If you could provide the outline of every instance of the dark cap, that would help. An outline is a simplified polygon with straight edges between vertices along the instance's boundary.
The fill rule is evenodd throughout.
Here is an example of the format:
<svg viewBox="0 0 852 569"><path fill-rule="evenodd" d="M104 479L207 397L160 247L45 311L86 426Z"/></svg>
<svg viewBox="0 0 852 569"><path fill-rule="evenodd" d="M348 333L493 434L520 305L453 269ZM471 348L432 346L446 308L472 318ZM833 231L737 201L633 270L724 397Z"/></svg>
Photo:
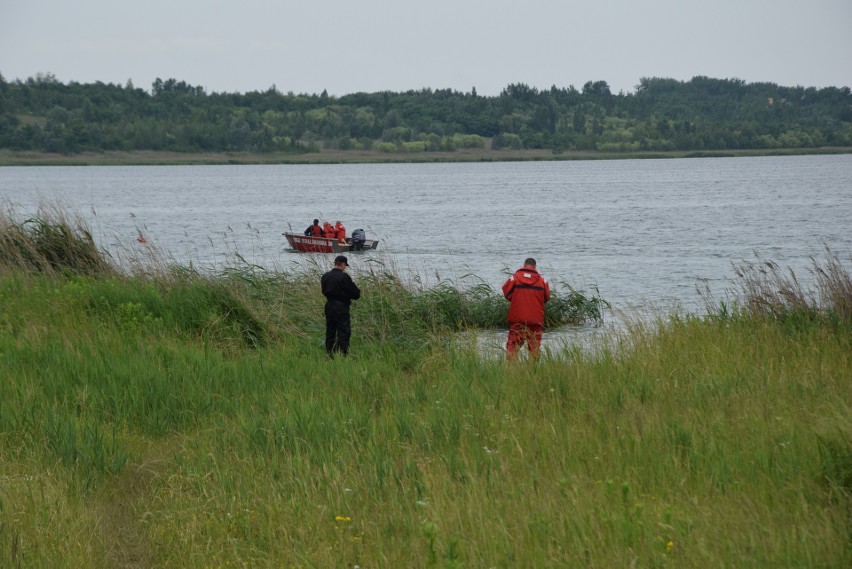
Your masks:
<svg viewBox="0 0 852 569"><path fill-rule="evenodd" d="M339 255L335 258L334 263L336 265L342 263L346 265L346 266L350 266L348 264L347 256Z"/></svg>

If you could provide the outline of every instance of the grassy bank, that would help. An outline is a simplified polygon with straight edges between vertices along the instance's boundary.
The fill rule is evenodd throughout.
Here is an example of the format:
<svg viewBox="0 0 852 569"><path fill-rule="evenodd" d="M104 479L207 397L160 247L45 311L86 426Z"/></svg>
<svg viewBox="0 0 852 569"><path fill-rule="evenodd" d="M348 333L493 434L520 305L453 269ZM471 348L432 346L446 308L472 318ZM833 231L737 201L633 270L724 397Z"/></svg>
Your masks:
<svg viewBox="0 0 852 569"><path fill-rule="evenodd" d="M825 147L818 148L708 151L634 152L554 151L548 150L503 150L463 149L452 152L440 152L394 153L358 150L327 150L305 153L229 153L221 152L199 153L184 153L163 151L107 152L87 152L75 154L58 154L41 152L0 150L0 166L61 165L198 165L245 164L307 164L464 162L546 161L557 160L637 159L711 157L809 155L816 154L852 154L851 147Z"/></svg>
<svg viewBox="0 0 852 569"><path fill-rule="evenodd" d="M481 357L474 347L452 340L456 330L492 326L501 313L491 290L404 286L391 271L356 274L365 294L353 312L356 331L351 358L328 360L321 347L322 321L316 274L270 274L256 267L236 267L217 275L200 275L185 267L139 266L129 274L90 260L97 251L83 228L66 220L41 218L25 223L5 218L0 229L0 567L508 567L847 567L852 559L852 284L842 265L830 256L819 264L813 292L763 263L739 267L739 288L723 301L709 301L706 317L669 317L651 326L638 322L594 352L567 349L528 366ZM594 306L583 307L564 290L565 309L550 314L551 322L595 322Z"/></svg>

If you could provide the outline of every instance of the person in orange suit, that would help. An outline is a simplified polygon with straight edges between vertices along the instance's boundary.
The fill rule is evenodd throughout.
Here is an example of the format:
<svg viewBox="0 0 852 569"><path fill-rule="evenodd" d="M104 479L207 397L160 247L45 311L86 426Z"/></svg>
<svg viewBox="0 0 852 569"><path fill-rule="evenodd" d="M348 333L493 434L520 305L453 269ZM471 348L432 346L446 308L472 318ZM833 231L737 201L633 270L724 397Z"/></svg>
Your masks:
<svg viewBox="0 0 852 569"><path fill-rule="evenodd" d="M346 230L344 226L341 221L337 220L335 226L335 234L337 238L339 243L344 244L346 243Z"/></svg>
<svg viewBox="0 0 852 569"><path fill-rule="evenodd" d="M323 223L323 237L328 238L333 238L336 236L336 232L334 228L327 219Z"/></svg>
<svg viewBox="0 0 852 569"><path fill-rule="evenodd" d="M515 359L520 348L526 343L532 360L538 357L542 336L545 312L544 308L545 304L550 298L550 288L546 280L537 272L535 259L527 257L522 268L517 270L503 285L502 290L505 298L510 301L508 316L509 330L506 347L507 351L507 356L510 361Z"/></svg>

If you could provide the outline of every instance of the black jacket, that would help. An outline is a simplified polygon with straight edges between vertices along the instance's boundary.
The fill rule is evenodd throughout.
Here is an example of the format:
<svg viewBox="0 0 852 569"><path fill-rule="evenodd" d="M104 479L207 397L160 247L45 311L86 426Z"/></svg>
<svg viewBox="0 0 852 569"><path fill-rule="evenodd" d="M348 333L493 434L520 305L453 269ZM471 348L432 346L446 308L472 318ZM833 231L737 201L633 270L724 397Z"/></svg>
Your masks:
<svg viewBox="0 0 852 569"><path fill-rule="evenodd" d="M360 291L349 275L342 270L335 268L324 274L321 278L321 287L323 295L330 301L338 301L347 305L351 305L351 300L356 300L360 298Z"/></svg>

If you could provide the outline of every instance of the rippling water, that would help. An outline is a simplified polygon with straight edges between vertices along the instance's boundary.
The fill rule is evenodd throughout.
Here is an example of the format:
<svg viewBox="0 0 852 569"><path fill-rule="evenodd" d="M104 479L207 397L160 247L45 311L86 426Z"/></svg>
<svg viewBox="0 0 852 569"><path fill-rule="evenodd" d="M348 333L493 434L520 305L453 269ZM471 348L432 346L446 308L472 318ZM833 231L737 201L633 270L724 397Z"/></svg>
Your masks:
<svg viewBox="0 0 852 569"><path fill-rule="evenodd" d="M135 240L138 231L178 260L204 265L222 264L236 250L252 263L289 270L300 267L308 257L289 252L281 233L291 227L299 232L315 218L343 221L350 231L358 226L382 240L379 251L357 257L353 269L372 261L391 262L403 273L460 280L468 274L499 288L507 271L517 268L526 256L534 256L550 281L563 280L580 289L598 288L601 296L617 306L694 307L701 303L695 286L704 280L714 291L723 291L732 275L731 263L754 258L754 251L802 274L825 245L847 260L852 249L852 155L829 156L452 164L76 167L0 167L0 197L19 214L33 211L39 202L60 203L86 217L103 245L111 249L142 247Z"/></svg>

